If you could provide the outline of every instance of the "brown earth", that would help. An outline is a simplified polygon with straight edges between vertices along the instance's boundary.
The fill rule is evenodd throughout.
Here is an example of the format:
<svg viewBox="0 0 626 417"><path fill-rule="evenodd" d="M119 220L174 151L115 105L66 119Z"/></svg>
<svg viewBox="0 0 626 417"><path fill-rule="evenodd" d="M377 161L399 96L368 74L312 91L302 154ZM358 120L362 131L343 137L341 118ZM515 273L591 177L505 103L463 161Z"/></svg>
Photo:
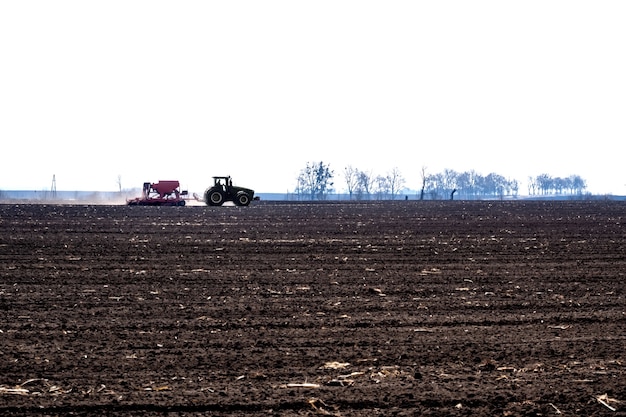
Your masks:
<svg viewBox="0 0 626 417"><path fill-rule="evenodd" d="M625 204L617 202L405 202L297 204L260 202L245 208L36 205L0 205L0 415L131 415L135 416L246 415L337 415L346 416L399 415L626 415L626 251Z"/></svg>

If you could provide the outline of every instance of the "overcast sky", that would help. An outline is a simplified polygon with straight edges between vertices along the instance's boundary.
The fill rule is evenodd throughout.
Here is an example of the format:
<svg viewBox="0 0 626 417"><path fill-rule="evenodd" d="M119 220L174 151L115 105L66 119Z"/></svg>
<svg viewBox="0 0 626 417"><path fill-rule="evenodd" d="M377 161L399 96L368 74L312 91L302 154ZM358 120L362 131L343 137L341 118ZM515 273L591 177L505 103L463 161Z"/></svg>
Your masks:
<svg viewBox="0 0 626 417"><path fill-rule="evenodd" d="M0 1L0 134L3 158L0 167L0 189L49 189L54 174L58 190L116 190L119 175L124 188L140 187L143 182L177 178L189 191L202 192L211 182L212 175L232 175L235 183L263 192L293 191L299 171L310 161L324 161L334 170L337 189L344 189L343 170L348 165L383 176L397 166L410 188L419 189L421 167L433 174L447 168L462 171L473 169L484 175L494 172L525 183L528 177L546 173L553 176L581 175L595 193L626 194L624 141L626 137L626 11L625 1L364 1L154 1L23 1Z"/></svg>

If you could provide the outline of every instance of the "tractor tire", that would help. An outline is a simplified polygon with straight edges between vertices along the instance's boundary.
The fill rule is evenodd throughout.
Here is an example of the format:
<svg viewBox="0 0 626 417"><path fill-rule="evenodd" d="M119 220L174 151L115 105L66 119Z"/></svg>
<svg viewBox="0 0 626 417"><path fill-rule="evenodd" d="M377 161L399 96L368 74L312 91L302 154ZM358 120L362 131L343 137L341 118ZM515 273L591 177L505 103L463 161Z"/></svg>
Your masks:
<svg viewBox="0 0 626 417"><path fill-rule="evenodd" d="M187 203L183 200L181 200L176 204L179 206L185 206L186 204Z"/></svg>
<svg viewBox="0 0 626 417"><path fill-rule="evenodd" d="M239 206L247 206L250 204L251 200L250 196L246 193L241 193L237 195L235 200L235 204Z"/></svg>
<svg viewBox="0 0 626 417"><path fill-rule="evenodd" d="M222 191L218 190L214 190L207 193L206 200L206 204L212 206L220 206L224 203L225 197Z"/></svg>

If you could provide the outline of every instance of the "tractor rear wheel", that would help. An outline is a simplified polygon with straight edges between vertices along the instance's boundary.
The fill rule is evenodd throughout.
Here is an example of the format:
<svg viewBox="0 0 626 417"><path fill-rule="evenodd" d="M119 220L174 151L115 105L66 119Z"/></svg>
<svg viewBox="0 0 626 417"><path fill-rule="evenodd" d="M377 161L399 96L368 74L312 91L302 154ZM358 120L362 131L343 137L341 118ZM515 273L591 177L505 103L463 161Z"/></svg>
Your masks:
<svg viewBox="0 0 626 417"><path fill-rule="evenodd" d="M251 199L249 195L245 193L240 193L240 194L236 196L235 203L240 206L246 206L250 204Z"/></svg>
<svg viewBox="0 0 626 417"><path fill-rule="evenodd" d="M215 190L207 193L206 200L207 205L214 206L221 206L224 202L225 197L224 196L223 192L219 190Z"/></svg>

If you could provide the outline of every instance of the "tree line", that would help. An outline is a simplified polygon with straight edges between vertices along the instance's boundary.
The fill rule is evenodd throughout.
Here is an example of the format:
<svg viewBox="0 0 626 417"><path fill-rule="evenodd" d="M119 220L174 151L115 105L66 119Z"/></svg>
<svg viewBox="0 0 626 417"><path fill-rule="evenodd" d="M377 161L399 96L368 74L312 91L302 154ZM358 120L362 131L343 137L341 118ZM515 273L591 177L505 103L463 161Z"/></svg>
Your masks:
<svg viewBox="0 0 626 417"><path fill-rule="evenodd" d="M586 188L586 181L578 175L571 175L565 178L557 177L552 177L547 174L542 174L535 177L529 177L528 189L529 195L546 194L555 194L559 195L564 194L574 195L583 193Z"/></svg>
<svg viewBox="0 0 626 417"><path fill-rule="evenodd" d="M497 173L481 174L473 170L461 172L449 169L436 173L429 174L424 166L420 172L420 189L414 192L419 200L465 199L485 199L518 197L521 185L517 180L507 178ZM408 198L405 178L397 167L384 174L375 174L371 171L362 170L348 165L342 172L349 200L394 200L404 193L404 198ZM325 200L335 192L335 171L331 169L329 164L321 162L307 162L306 166L299 173L294 194L298 200ZM586 188L586 181L576 174L565 178L543 174L528 178L528 195L581 195Z"/></svg>
<svg viewBox="0 0 626 417"><path fill-rule="evenodd" d="M401 173L396 167L385 175L376 175L371 171L365 171L349 166L344 169L343 176L350 200L395 199L403 189L405 181ZM303 200L324 200L335 191L333 178L335 174L328 164L321 162L308 162L299 174L295 191L297 198Z"/></svg>

